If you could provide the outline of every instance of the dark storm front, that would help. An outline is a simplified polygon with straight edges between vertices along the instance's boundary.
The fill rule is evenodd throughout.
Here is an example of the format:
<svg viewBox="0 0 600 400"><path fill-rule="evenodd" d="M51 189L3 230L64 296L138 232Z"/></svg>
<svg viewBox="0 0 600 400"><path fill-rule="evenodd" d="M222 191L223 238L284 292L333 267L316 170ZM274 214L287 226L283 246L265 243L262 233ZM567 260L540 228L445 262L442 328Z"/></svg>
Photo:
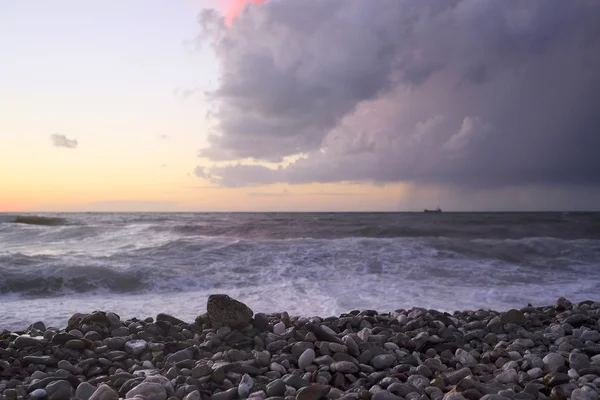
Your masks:
<svg viewBox="0 0 600 400"><path fill-rule="evenodd" d="M304 312L343 312L353 308L395 309L399 306L427 306L450 310L485 307L502 308L530 303L551 303L559 293L572 300L598 299L600 291L600 214L594 213L443 213L189 213L41 214L47 220L30 219L17 224L15 215L3 215L0 225L0 296L30 299L109 294L114 297L145 294L193 292L203 296L219 290L240 297L255 296L261 309L270 310L274 307L293 311L302 307L313 307ZM278 304L257 294L272 293L281 299ZM323 300L328 308L322 309L308 298Z"/></svg>

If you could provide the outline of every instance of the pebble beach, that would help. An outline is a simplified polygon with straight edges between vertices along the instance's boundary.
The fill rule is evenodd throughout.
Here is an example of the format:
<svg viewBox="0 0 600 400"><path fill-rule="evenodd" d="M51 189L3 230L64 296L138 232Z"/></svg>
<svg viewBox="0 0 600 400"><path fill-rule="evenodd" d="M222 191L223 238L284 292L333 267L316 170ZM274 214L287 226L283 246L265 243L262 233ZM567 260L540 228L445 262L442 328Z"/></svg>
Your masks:
<svg viewBox="0 0 600 400"><path fill-rule="evenodd" d="M573 303L561 297L554 304L543 307L526 306L502 312L487 310L458 311L451 313L422 308L400 309L390 313L379 313L374 310L356 310L330 318L292 316L285 313L266 314L252 310L242 302L225 295L211 295L203 312L193 321L184 321L167 314L123 320L115 313L98 311L88 314L74 314L65 327L51 327L38 320L22 332L3 331L0 335L0 398L5 399L53 399L108 400L124 398L155 400L228 400L243 399L300 400L335 399L352 400L508 400L563 399L598 400L600 384L600 303L592 301Z"/></svg>

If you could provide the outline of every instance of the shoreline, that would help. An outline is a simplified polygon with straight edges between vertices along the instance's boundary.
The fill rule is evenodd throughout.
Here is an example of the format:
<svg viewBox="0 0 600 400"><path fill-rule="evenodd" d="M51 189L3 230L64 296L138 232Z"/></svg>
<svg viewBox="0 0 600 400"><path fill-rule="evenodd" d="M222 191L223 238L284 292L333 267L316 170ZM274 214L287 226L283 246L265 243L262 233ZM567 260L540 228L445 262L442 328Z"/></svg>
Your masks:
<svg viewBox="0 0 600 400"><path fill-rule="evenodd" d="M63 328L51 328L37 321L24 331L0 331L0 399L111 399L126 398L206 400L234 400L240 398L287 400L298 399L393 400L558 399L597 400L600 392L600 302L586 301L574 304L560 297L554 305L542 307L527 306L502 312L490 310L458 311L447 313L419 308L382 313L372 310L355 311L329 318L289 316L286 312L271 314L255 313L244 304L225 295L213 295L208 298L206 312L191 323L163 313L153 318L121 320L115 313L74 314Z"/></svg>

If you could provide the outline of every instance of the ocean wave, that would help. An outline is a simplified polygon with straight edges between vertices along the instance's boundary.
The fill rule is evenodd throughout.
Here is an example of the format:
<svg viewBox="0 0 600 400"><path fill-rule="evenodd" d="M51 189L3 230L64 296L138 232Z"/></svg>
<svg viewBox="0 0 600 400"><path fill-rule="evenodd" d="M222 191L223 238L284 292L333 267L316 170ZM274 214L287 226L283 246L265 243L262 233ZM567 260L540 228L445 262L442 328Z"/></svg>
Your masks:
<svg viewBox="0 0 600 400"><path fill-rule="evenodd" d="M404 285L429 282L435 285L463 287L520 285L528 282L545 281L551 283L578 279L582 276L600 281L600 240L568 241L551 238L533 238L517 240L465 240L453 238L370 238L258 240L227 238L198 238L190 237L161 242L143 241L136 246L122 246L112 252L74 251L58 254L55 250L45 254L0 253L0 295L19 294L26 296L60 296L72 293L172 293L185 291L248 287L302 279L317 283L348 282L349 286L393 280Z"/></svg>

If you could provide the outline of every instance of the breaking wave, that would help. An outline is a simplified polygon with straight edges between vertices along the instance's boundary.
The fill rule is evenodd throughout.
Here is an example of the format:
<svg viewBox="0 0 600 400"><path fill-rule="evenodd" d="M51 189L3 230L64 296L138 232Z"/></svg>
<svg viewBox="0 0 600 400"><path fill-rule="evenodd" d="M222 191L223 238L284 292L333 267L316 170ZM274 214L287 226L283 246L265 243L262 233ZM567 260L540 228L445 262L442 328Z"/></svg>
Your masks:
<svg viewBox="0 0 600 400"><path fill-rule="evenodd" d="M387 310L416 306L446 310L514 307L529 303L548 305L559 294L573 300L600 299L600 214L382 214L123 214L61 214L23 215L28 223L15 223L16 215L0 215L0 300L4 306L5 316L0 315L0 326L40 318L56 318L87 307L106 307L135 316L147 313L147 307L180 315L193 315L209 294L219 292L246 300L262 311L286 311L316 315L333 315L353 309L368 308Z"/></svg>

